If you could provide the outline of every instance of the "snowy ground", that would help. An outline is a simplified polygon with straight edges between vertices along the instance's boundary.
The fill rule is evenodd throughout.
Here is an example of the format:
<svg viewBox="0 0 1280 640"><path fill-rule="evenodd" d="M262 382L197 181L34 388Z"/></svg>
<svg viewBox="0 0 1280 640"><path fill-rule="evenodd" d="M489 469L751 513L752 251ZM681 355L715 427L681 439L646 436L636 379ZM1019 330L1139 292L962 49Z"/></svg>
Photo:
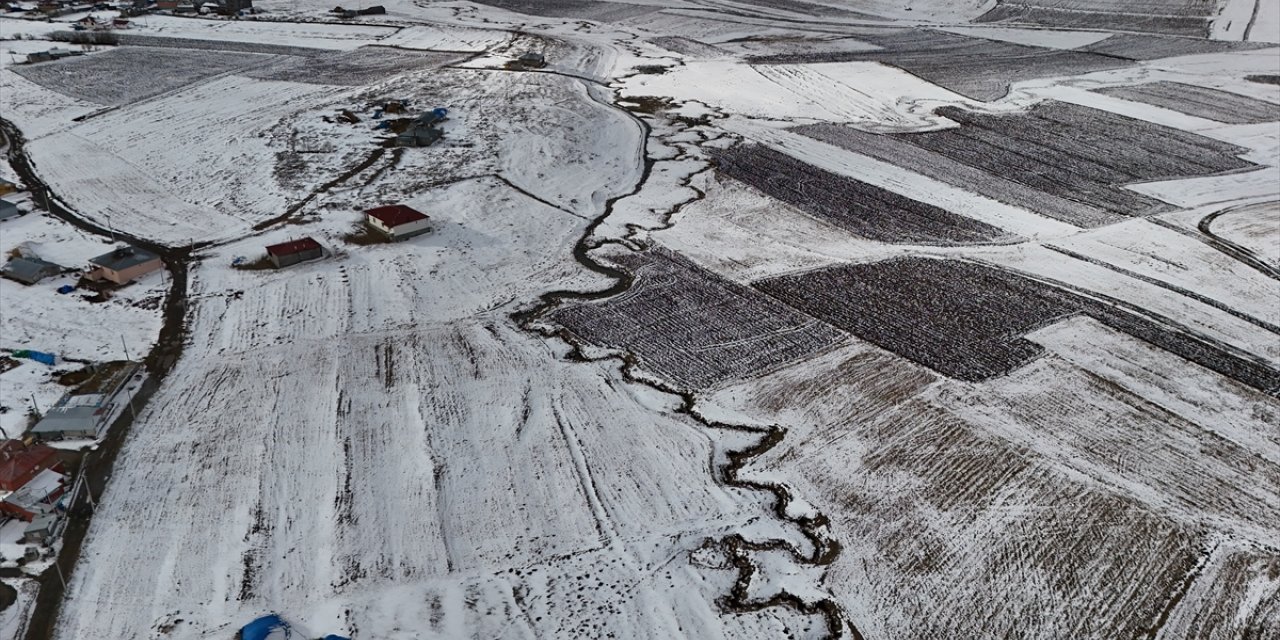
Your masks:
<svg viewBox="0 0 1280 640"><path fill-rule="evenodd" d="M192 257L185 352L132 430L94 520L58 624L58 637L222 638L256 614L279 610L309 632L384 638L822 638L824 606L865 637L1240 637L1279 624L1280 438L1276 436L1280 330L1276 212L1280 141L1275 122L1219 123L1205 105L1125 99L1111 88L1171 81L1234 94L1239 104L1280 104L1280 89L1245 77L1275 73L1276 49L1259 49L1273 16L1264 8L1245 33L1235 1L1207 20L1217 41L1083 29L1053 31L1020 20L970 24L996 2L656 1L637 6L565 1L517 13L521 3L390 2L387 14L342 24L156 18L136 30L160 37L313 47L329 54L243 54L243 65L208 74L183 66L181 87L155 84L157 69L123 70L117 51L73 63L121 74L129 100L92 100L83 76L0 72L6 116L24 131L37 172L84 219L173 246L206 243ZM675 386L679 356L647 363L627 332L539 335L511 319L551 291L598 292L615 283L582 263L635 264L673 251L716 293L793 304L768 284L891 259L942 259L1003 274L1022 289L960 292L987 307L957 326L967 330L1023 311L1048 287L1093 311L1037 316L978 346L1032 354L998 376L962 381L933 370L910 348L942 342L923 317L888 347L824 315L840 336L801 357L771 352L681 399L635 379ZM698 361L742 346L705 342L738 301L641 297L683 275L629 290L640 320ZM383 149L367 105L391 98L450 109L444 140L427 149ZM362 208L405 202L431 215L433 232L401 244L361 244L351 239ZM325 245L325 258L278 271L234 269L235 257L260 258L265 245L306 236ZM748 463L734 487L724 466L759 437L706 426L697 413L729 423L787 429L779 444ZM787 190L908 217L864 234ZM716 170L711 160L739 143L778 163L757 174ZM329 20L324 2L263 1L272 19ZM983 240L949 243L936 222L954 219L992 231ZM529 49L548 55L544 70L508 70L508 61ZM30 363L11 372L14 394L41 380ZM125 318L88 319L157 330L158 316ZM880 142L876 147L838 144L846 127ZM895 223L942 242L893 241ZM93 329L58 321L66 344ZM841 304L841 291L815 291L813 297ZM29 237L73 241L35 227ZM1114 202L1142 202L1140 218Z"/></svg>

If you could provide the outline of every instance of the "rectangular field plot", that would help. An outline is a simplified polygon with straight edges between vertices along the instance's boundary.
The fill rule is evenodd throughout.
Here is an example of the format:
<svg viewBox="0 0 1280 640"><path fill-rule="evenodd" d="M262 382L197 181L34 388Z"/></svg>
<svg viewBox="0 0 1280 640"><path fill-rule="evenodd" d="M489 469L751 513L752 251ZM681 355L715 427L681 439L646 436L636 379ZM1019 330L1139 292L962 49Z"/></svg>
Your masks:
<svg viewBox="0 0 1280 640"><path fill-rule="evenodd" d="M829 62L874 61L899 67L928 81L965 96L984 101L998 100L1007 93L1011 83L1029 79L1074 75L1127 66L1132 62L1111 57L1076 51L1068 51L974 38L952 33L923 29L910 29L857 35L858 39L880 46L883 50L759 56L748 59L752 64L796 64Z"/></svg>
<svg viewBox="0 0 1280 640"><path fill-rule="evenodd" d="M1110 304L1091 299L996 268L961 261L918 258L902 258L867 264L848 265L758 281L754 287L796 308L910 360L958 380L981 381L1008 373L1035 359L1044 349L1022 337L1028 333L1074 314L1086 314L1107 325L1254 388L1272 394L1280 390L1280 371L1233 354L1212 340L1175 329Z"/></svg>
<svg viewBox="0 0 1280 640"><path fill-rule="evenodd" d="M1161 81L1147 84L1097 89L1097 93L1136 102L1141 102L1195 116L1229 124L1253 124L1280 121L1280 104L1274 103L1220 90L1174 82Z"/></svg>
<svg viewBox="0 0 1280 640"><path fill-rule="evenodd" d="M1057 196L1003 176L994 174L915 145L896 137L865 132L849 127L829 124L799 126L791 131L858 153L891 163L1006 204L1026 209L1047 217L1077 226L1091 228L1125 220L1125 216L1107 211L1082 202Z"/></svg>
<svg viewBox="0 0 1280 640"><path fill-rule="evenodd" d="M1107 0L1037 0L1030 2L1010 2L999 0L998 4L976 21L983 22L1007 22L1038 25L1059 28L1081 28L1147 32L1202 37L1208 37L1212 17L1218 8L1213 0L1152 0L1118 3Z"/></svg>
<svg viewBox="0 0 1280 640"><path fill-rule="evenodd" d="M707 388L725 380L747 377L822 350L842 339L841 333L748 288L720 278L667 250L655 248L643 253L616 256L615 261L635 273L636 284L624 295L601 302L568 306L556 312L552 319L591 344L624 349L636 355L642 366L665 376L680 386L693 389Z"/></svg>
<svg viewBox="0 0 1280 640"><path fill-rule="evenodd" d="M588 0L475 0L480 4L523 14L548 17L581 19L605 22L627 19L658 11L661 7L622 3Z"/></svg>
<svg viewBox="0 0 1280 640"><path fill-rule="evenodd" d="M861 237L884 242L937 245L969 244L987 242L1002 236L1002 231L989 225L857 180L820 169L778 151L758 145L746 145L719 153L715 157L721 173Z"/></svg>
<svg viewBox="0 0 1280 640"><path fill-rule="evenodd" d="M1243 42L1129 33L1115 33L1100 41L1081 48L1079 50L1138 61L1145 61L1177 56L1195 55L1255 49L1276 46L1264 43Z"/></svg>
<svg viewBox="0 0 1280 640"><path fill-rule="evenodd" d="M285 58L274 64L254 71L245 75L256 79L343 86L359 86L374 83L393 75L441 66L459 58L459 54L446 53L410 52L374 47L304 58Z"/></svg>
<svg viewBox="0 0 1280 640"><path fill-rule="evenodd" d="M1020 113L992 115L951 107L940 108L937 113L960 123L959 127L933 132L878 135L827 125L799 127L798 133L881 159L1001 201L1082 227L1095 227L1127 217L1147 216L1169 211L1172 205L1123 187L1129 184L1196 177L1257 167L1237 156L1248 150L1202 136L1074 104L1048 101Z"/></svg>
<svg viewBox="0 0 1280 640"><path fill-rule="evenodd" d="M14 66L13 70L32 82L69 96L107 106L120 106L176 89L212 76L269 62L277 58L261 54L187 50L162 48L120 47L110 51L80 58L32 65Z"/></svg>

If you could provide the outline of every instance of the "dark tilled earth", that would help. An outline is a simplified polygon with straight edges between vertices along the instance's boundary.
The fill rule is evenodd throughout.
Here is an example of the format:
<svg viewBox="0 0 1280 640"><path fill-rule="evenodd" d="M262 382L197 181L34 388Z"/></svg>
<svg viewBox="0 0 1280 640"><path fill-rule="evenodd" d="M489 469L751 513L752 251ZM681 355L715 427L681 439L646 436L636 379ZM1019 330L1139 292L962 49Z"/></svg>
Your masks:
<svg viewBox="0 0 1280 640"><path fill-rule="evenodd" d="M755 288L823 321L945 375L962 380L981 381L1011 372L1041 354L1041 348L1021 336L1073 314L1086 314L1103 323L1268 394L1280 391L1280 371L1243 358L1204 338L1179 331L1112 305L1081 296L999 269L968 262L922 258L904 258L873 263L842 266L758 281Z"/></svg>
<svg viewBox="0 0 1280 640"><path fill-rule="evenodd" d="M1162 107L1190 115L1230 124L1254 124L1280 121L1280 104L1256 99L1230 92L1180 83L1161 81L1147 84L1099 89L1095 91L1105 95Z"/></svg>
<svg viewBox="0 0 1280 640"><path fill-rule="evenodd" d="M719 172L861 237L886 242L910 244L943 245L986 243L1007 236L1003 231L989 225L857 180L820 169L778 151L759 145L743 145L714 155Z"/></svg>
<svg viewBox="0 0 1280 640"><path fill-rule="evenodd" d="M934 132L875 135L833 125L800 126L796 131L838 146L878 158L1004 202L1081 227L1095 227L1136 216L1148 216L1173 210L1173 206L1123 187L1128 184L1216 174L1258 167L1238 157L1245 149L1210 138L1074 104L1048 101L1021 113L990 115L955 107L939 108L938 113L962 125Z"/></svg>
<svg viewBox="0 0 1280 640"><path fill-rule="evenodd" d="M597 303L583 303L564 307L551 315L554 321L592 344L623 348L636 355L644 367L666 376L688 389L705 388L725 380L752 375L818 352L841 340L841 333L749 288L731 282L702 269L685 258L659 247L643 252L618 255L612 260L636 274L635 284L626 294Z"/></svg>
<svg viewBox="0 0 1280 640"><path fill-rule="evenodd" d="M269 55L241 52L122 46L111 50L87 56L29 65L14 65L14 72L35 83L68 96L106 106L124 105L182 87L197 81L227 72L267 63L281 58Z"/></svg>

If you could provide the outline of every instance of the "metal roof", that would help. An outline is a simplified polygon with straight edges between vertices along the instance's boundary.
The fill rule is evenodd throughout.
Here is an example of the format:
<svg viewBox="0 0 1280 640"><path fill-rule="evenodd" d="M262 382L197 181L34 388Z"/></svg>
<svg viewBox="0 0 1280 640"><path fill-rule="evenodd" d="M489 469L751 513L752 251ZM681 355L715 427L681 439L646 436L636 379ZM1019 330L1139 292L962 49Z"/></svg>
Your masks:
<svg viewBox="0 0 1280 640"><path fill-rule="evenodd" d="M36 444L28 446L19 440L7 440L0 444L0 489L13 490L19 488L18 483L29 474L56 465L58 461L58 454L56 450L46 445Z"/></svg>
<svg viewBox="0 0 1280 640"><path fill-rule="evenodd" d="M268 246L266 248L267 254L275 256L281 256L292 255L309 251L323 249L317 241L309 237Z"/></svg>
<svg viewBox="0 0 1280 640"><path fill-rule="evenodd" d="M382 222L386 227L391 228L423 220L430 219L425 215L405 205L389 205L366 210L365 214Z"/></svg>
<svg viewBox="0 0 1280 640"><path fill-rule="evenodd" d="M36 258L17 257L10 260L0 270L4 276L24 283L33 284L47 277L60 273L63 269L58 265Z"/></svg>
<svg viewBox="0 0 1280 640"><path fill-rule="evenodd" d="M140 248L130 246L119 248L90 260L89 263L115 271L120 271L157 259L157 255Z"/></svg>
<svg viewBox="0 0 1280 640"><path fill-rule="evenodd" d="M108 417L111 407L105 394L91 393L87 394L65 395L45 413L44 417L31 428L31 434L59 434L67 432L97 434L100 423Z"/></svg>

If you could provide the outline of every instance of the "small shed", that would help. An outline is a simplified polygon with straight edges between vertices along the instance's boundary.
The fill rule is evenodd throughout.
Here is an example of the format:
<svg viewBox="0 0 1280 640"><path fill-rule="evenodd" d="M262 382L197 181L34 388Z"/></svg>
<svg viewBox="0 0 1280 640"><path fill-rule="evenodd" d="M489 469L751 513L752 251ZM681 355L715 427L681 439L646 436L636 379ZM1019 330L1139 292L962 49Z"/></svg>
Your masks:
<svg viewBox="0 0 1280 640"><path fill-rule="evenodd" d="M384 235L392 241L402 240L428 232L430 229L428 216L406 205L398 204L373 208L365 211L366 222L370 227Z"/></svg>
<svg viewBox="0 0 1280 640"><path fill-rule="evenodd" d="M53 513L48 513L34 517L29 525L24 528L22 542L27 543L42 543L54 537L56 527L59 521L57 514Z"/></svg>
<svg viewBox="0 0 1280 640"><path fill-rule="evenodd" d="M84 276L90 280L97 281L106 280L121 285L127 284L147 274L160 270L164 264L158 255L137 247L128 246L119 248L90 260L91 267Z"/></svg>
<svg viewBox="0 0 1280 640"><path fill-rule="evenodd" d="M306 237L304 238L268 246L266 248L269 261L277 268L288 266L302 262L323 257L323 248L314 238Z"/></svg>
<svg viewBox="0 0 1280 640"><path fill-rule="evenodd" d="M35 257L19 257L9 260L0 270L0 276L12 280L28 285L33 285L49 277L57 275L63 271L62 267Z"/></svg>
<svg viewBox="0 0 1280 640"><path fill-rule="evenodd" d="M529 51L521 55L517 60L520 65L527 68L540 68L546 65L545 56L541 53Z"/></svg>
<svg viewBox="0 0 1280 640"><path fill-rule="evenodd" d="M21 212L17 204L4 199L0 198L0 220L5 220L19 216Z"/></svg>
<svg viewBox="0 0 1280 640"><path fill-rule="evenodd" d="M4 195L18 191L18 185L10 181L0 178L0 195Z"/></svg>

